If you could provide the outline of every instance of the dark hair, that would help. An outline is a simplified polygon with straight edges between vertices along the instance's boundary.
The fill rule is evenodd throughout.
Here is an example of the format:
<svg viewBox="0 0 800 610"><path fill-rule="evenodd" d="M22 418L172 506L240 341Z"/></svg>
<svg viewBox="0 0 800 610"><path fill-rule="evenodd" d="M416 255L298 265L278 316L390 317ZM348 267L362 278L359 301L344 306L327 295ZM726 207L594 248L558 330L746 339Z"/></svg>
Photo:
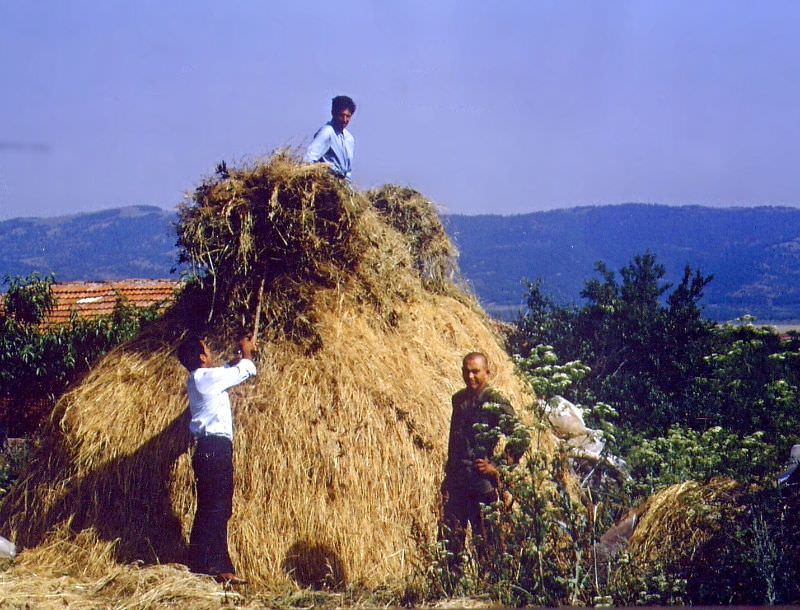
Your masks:
<svg viewBox="0 0 800 610"><path fill-rule="evenodd" d="M332 98L332 103L331 110L332 114L336 114L344 109L349 109L351 113L355 113L356 109L356 105L354 101L348 96L340 95Z"/></svg>
<svg viewBox="0 0 800 610"><path fill-rule="evenodd" d="M203 339L199 336L193 335L185 339L178 347L178 358L183 366L190 371L194 371L201 366L200 356L204 353L204 349Z"/></svg>

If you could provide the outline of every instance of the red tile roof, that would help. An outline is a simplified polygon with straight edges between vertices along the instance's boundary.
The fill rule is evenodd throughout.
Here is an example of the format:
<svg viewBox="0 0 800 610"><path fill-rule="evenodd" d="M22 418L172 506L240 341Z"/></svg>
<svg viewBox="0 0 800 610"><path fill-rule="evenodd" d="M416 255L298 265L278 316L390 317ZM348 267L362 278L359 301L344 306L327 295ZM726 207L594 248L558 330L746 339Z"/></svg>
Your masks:
<svg viewBox="0 0 800 610"><path fill-rule="evenodd" d="M94 318L112 313L119 295L128 301L129 306L147 307L157 303L162 303L166 306L174 300L176 290L182 283L170 280L150 280L130 279L126 280L103 282L80 282L58 283L52 285L52 292L56 299L56 304L43 324L51 327L68 322L73 312L80 318Z"/></svg>

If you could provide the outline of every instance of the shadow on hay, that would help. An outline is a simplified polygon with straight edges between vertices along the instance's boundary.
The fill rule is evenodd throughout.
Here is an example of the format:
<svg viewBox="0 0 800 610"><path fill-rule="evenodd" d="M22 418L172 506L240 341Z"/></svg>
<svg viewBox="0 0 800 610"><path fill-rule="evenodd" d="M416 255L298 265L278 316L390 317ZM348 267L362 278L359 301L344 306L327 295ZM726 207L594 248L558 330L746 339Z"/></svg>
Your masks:
<svg viewBox="0 0 800 610"><path fill-rule="evenodd" d="M70 480L69 491L48 510L23 515L19 524L18 541L25 547L32 547L44 542L53 529L68 522L73 533L92 528L99 538L108 541L119 541L116 550L117 559L124 562L165 563L185 563L189 547L183 537L180 518L175 513L170 503L170 489L171 471L179 457L189 450L188 413L187 409L132 454L108 462L85 476ZM57 446L54 453L66 454L65 447ZM64 462L56 458L55 463Z"/></svg>
<svg viewBox="0 0 800 610"><path fill-rule="evenodd" d="M296 541L287 551L282 567L299 586L320 590L339 590L344 588L347 583L346 569L339 555L330 545L305 539Z"/></svg>

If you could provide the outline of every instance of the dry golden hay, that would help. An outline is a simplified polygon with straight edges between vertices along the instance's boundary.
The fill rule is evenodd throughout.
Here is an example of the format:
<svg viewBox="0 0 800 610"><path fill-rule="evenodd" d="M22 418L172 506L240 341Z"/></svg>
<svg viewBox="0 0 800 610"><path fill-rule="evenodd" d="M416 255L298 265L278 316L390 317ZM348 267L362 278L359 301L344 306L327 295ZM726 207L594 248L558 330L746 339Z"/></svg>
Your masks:
<svg viewBox="0 0 800 610"><path fill-rule="evenodd" d="M642 565L652 564L690 566L695 561L706 561L711 547L724 526L738 518L745 509L740 500L743 491L737 482L729 479L717 478L705 483L690 481L671 486L652 495L638 511L639 520L630 539L628 549L635 563Z"/></svg>
<svg viewBox="0 0 800 610"><path fill-rule="evenodd" d="M414 548L410 534L415 524L431 531L436 518L437 493L445 458L449 413L448 396L459 387L460 356L477 347L485 349L497 368L497 385L508 391L518 406L528 400L507 359L481 319L471 309L447 296L432 295L408 307L390 335L374 327L362 313L344 310L328 312L322 319L323 347L311 356L289 343L266 343L258 377L235 393L236 440L235 445L236 491L230 534L234 563L255 583L267 586L283 579L287 563L298 566L297 543L310 540L331 549L347 580L373 585L407 572ZM73 532L91 528L104 540L120 539L117 556L124 561L183 561L194 505L186 416L185 374L173 356L171 343L158 344L151 335L113 352L81 384L61 401L61 432L37 456L30 475L13 490L3 510L21 546L40 544L54 526L70 519Z"/></svg>
<svg viewBox="0 0 800 610"><path fill-rule="evenodd" d="M410 188L393 185L386 186L366 193L373 205L388 221L390 225L408 237L415 265L427 286L444 287L450 286L457 271L455 260L458 253L448 238L434 204L420 193Z"/></svg>
<svg viewBox="0 0 800 610"><path fill-rule="evenodd" d="M294 580L306 586L382 585L410 572L415 551L414 530L434 534L449 425L449 396L462 386L459 361L468 351L485 350L496 372L496 383L519 408L533 400L477 305L465 294L430 286L423 273L432 266L415 262L415 257L430 254L371 205L368 198L329 176L323 168L299 166L280 154L265 166L233 171L199 188L194 205L182 209L181 240L217 269L199 289L185 293L171 314L135 340L113 351L58 403L51 428L27 471L0 507L0 520L17 544L35 554L47 544L69 575L79 573L86 563L77 552L61 553L58 544L79 545L88 531L100 545L112 543L115 562L184 563L195 504L187 423L186 374L173 354L178 335L209 313L197 303L213 304L210 343L219 350L228 344L223 330L253 324L256 286L266 280L258 377L232 391L235 426L235 495L229 537L233 561L255 589L286 587ZM271 214L282 219L280 233L263 222ZM438 255L452 259L453 249L439 248ZM264 257L283 260L270 269ZM264 242L284 238L279 245Z"/></svg>
<svg viewBox="0 0 800 610"><path fill-rule="evenodd" d="M315 607L325 608L354 607L376 607L376 598L367 591L354 591L345 596L335 592L310 592L306 590L294 589L280 593L258 590L248 586L225 590L210 578L191 574L185 566L177 564L144 565L138 564L121 564L113 560L117 543L99 540L93 530L85 530L75 536L60 531L54 534L54 541L23 552L12 566L0 566L0 608L62 609L66 607L75 610L102 608L118 610L139 610L165 608L189 608L200 610L211 610L229 606L244 609Z"/></svg>
<svg viewBox="0 0 800 610"><path fill-rule="evenodd" d="M182 260L203 271L203 290L212 324L243 327L253 323L254 312L259 309L266 330L316 350L319 342L314 299L319 290L348 284L349 297L371 304L381 319L390 324L395 316L393 304L411 298L421 278L428 290L448 291L455 276L457 252L445 234L434 204L413 190L390 186L368 193L357 192L321 165L300 165L286 152L279 152L266 163L240 169L228 169L206 180L195 192L191 201L179 206L178 242L182 250Z"/></svg>
<svg viewBox="0 0 800 610"><path fill-rule="evenodd" d="M93 531L84 531L73 537L66 532L55 532L54 540L22 553L12 568L0 572L0 607L33 608L41 609L66 607L77 610L111 606L118 610L128 610L165 607L218 608L224 601L235 602L241 608L241 595L234 592L225 592L209 578L200 578L192 574L183 566L173 564L148 566L122 565L114 560L116 543L98 540Z"/></svg>

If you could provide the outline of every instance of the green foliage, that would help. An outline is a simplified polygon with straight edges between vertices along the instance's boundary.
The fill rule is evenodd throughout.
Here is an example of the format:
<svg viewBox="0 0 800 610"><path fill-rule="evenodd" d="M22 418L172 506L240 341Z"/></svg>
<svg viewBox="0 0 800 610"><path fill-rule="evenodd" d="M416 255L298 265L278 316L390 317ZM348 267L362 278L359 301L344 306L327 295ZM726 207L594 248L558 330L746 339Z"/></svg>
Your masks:
<svg viewBox="0 0 800 610"><path fill-rule="evenodd" d="M796 334L787 341L747 320L735 325L715 326L702 319L701 298L710 278L688 268L675 289L663 282L665 270L649 252L622 269L618 278L602 262L584 290L585 305L562 308L542 292L541 283L529 284L528 311L519 321L511 342L520 374L541 399L530 406L536 417L538 434L547 427L544 409L547 398L558 394L583 405L588 425L601 429L616 455L626 460L631 479L611 475L609 461L588 464L565 450L554 458L530 451L520 468L501 467L502 477L514 498L511 510L502 501L486 508L487 538L480 547L483 553L467 552L456 572L443 544L428 547L421 598L457 595L487 595L504 605L611 605L784 603L799 600L797 557L800 552L800 491L777 489L771 479L790 444L796 443L800 422L798 403L800 340ZM737 493L688 510L707 510L725 515L689 565L676 561L643 566L625 554L605 555L597 540L609 525L658 489L689 480L707 483L717 476L738 480ZM480 433L495 439L502 431L481 429ZM582 489L567 486L569 470ZM560 365L559 354L569 360Z"/></svg>
<svg viewBox="0 0 800 610"><path fill-rule="evenodd" d="M11 486L28 461L30 456L30 448L28 440L14 445L7 442L0 446L0 500L8 492Z"/></svg>
<svg viewBox="0 0 800 610"><path fill-rule="evenodd" d="M634 258L617 276L601 263L596 266L599 277L588 281L583 292L586 303L579 307L561 307L543 293L540 283L529 284L528 310L518 323L510 345L513 351L528 359L536 345L547 344L564 357L585 363L590 369L580 387L573 388L568 398L577 402L610 404L619 414L618 449L626 453L642 438L666 437L673 426L702 432L717 425L743 438L758 432L781 453L791 445L800 427L800 411L796 408L800 383L800 342L796 337L786 344L770 329L759 329L750 324L716 326L702 319L701 299L711 278L687 267L680 283L674 289L663 281L665 271L651 252Z"/></svg>
<svg viewBox="0 0 800 610"><path fill-rule="evenodd" d="M796 441L800 424L800 413L797 408L800 382L800 342L797 337L785 344L771 329L759 328L747 323L743 325L726 325L716 329L713 349L704 358L706 365L702 375L696 376L691 387L692 392L698 397L698 412L709 425L719 425L742 434L762 431L765 441L775 445L781 453Z"/></svg>
<svg viewBox="0 0 800 610"><path fill-rule="evenodd" d="M116 345L137 335L142 324L158 316L158 307L143 309L130 306L122 299L118 300L112 315L95 319L80 319L75 316L66 324L53 327L39 325L55 304L52 288L52 278L32 277L7 279L6 309L0 316L0 399L5 408L0 414L0 427L4 427L7 435L22 436L33 433L48 414L56 400L74 380L84 373L101 357Z"/></svg>
<svg viewBox="0 0 800 610"><path fill-rule="evenodd" d="M800 596L800 567L796 559L800 553L800 520L796 518L800 506L800 490L766 489L753 490L750 494L749 509L746 522L735 531L736 540L744 551L741 557L747 570L752 573L757 584L758 601L765 604L796 603ZM754 595L743 595L743 601L756 600Z"/></svg>
<svg viewBox="0 0 800 610"><path fill-rule="evenodd" d="M574 401L589 403L600 401L617 408L625 428L649 435L664 434L675 421L675 403L683 404L687 376L694 374L711 339L712 325L701 319L699 302L705 287L711 279L687 267L679 285L669 294L670 285L662 281L666 271L651 253L637 257L620 271L621 281L602 263L597 263L596 270L600 277L588 280L582 294L586 302L582 307L561 307L543 293L541 283L529 283L528 310L519 321L511 342L512 351L526 357L537 344L552 345L558 353L572 360L580 360L592 370L581 390L568 397ZM693 419L690 409L684 419Z"/></svg>
<svg viewBox="0 0 800 610"><path fill-rule="evenodd" d="M52 275L42 278L36 272L27 278L5 276L4 282L8 287L5 297L5 315L10 317L22 325L35 325L42 322L55 305L55 300L51 287L54 280Z"/></svg>
<svg viewBox="0 0 800 610"><path fill-rule="evenodd" d="M530 443L530 436L527 428L516 418L505 413L503 405L496 403L484 403L481 408L485 411L494 415L497 419L498 424L494 426L482 423L473 424L473 428L476 433L474 439L476 444L471 449L471 458L486 458L492 456L501 439L506 438L504 451L507 455L517 459L523 455Z"/></svg>
<svg viewBox="0 0 800 610"><path fill-rule="evenodd" d="M536 391L547 395L556 391L576 402L596 405L587 411L590 424L606 431L615 454L626 459L632 479L617 489L598 487L590 489L595 507L605 505L618 515L658 489L688 480L707 482L718 476L736 480L747 493L737 497L737 518L725 522L703 551L710 559L689 571L684 565L632 565L623 554L607 566L608 586L599 578L582 594L584 603L648 604L697 603L774 603L798 600L797 547L800 500L797 490L777 490L772 479L789 447L799 439L800 336L791 332L788 340L746 318L736 324L713 325L702 319L701 298L710 279L686 267L682 281L674 288L663 282L664 270L650 253L637 257L616 276L602 263L597 266L598 277L587 282L582 306L561 307L543 293L540 283L529 284L528 311L519 321L511 344ZM572 361L559 366L556 352ZM556 526L564 529L565 517L560 514Z"/></svg>
<svg viewBox="0 0 800 610"><path fill-rule="evenodd" d="M742 437L719 426L712 427L702 433L676 426L669 430L667 436L650 439L643 439L626 455L632 477L629 490L632 497L644 497L653 493L659 488L689 480L705 481L722 476L744 481L760 480L775 469L776 449L763 441L763 433L759 432Z"/></svg>
<svg viewBox="0 0 800 610"><path fill-rule="evenodd" d="M562 365L558 365L558 357L551 345L537 345L531 349L527 357L518 356L516 360L518 369L528 382L538 397L569 394L568 390L577 382L585 378L590 371L589 367L577 360L570 361Z"/></svg>
<svg viewBox="0 0 800 610"><path fill-rule="evenodd" d="M681 606L686 604L687 598L687 580L679 575L671 574L662 566L642 566L635 563L628 553L621 553L613 565L609 566L608 591L612 591L614 595L608 594L604 597L613 601L615 605L623 607L636 606Z"/></svg>

